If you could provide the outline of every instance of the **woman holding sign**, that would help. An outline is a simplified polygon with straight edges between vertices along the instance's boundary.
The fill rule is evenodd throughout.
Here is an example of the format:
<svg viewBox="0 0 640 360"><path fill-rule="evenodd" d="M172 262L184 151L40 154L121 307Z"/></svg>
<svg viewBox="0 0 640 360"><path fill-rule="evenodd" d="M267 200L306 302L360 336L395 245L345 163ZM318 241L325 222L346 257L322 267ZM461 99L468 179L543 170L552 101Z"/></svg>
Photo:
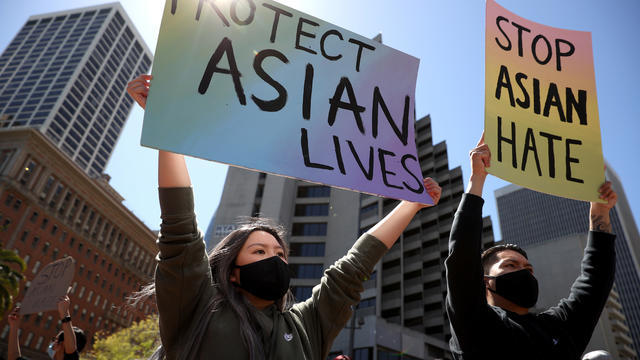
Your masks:
<svg viewBox="0 0 640 360"><path fill-rule="evenodd" d="M326 359L334 339L346 324L352 314L352 307L359 302L364 280L369 278L375 265L401 234L416 213L426 205L403 201L386 217L361 237L346 255L328 269L308 300L293 305L289 288L288 249L282 228L271 225L263 219L255 219L230 233L207 256L202 235L196 225L190 178L182 155L160 151L158 167L159 194L162 216L155 284L144 290L141 295L155 294L160 317L160 332L163 345L154 356L158 358L177 359ZM143 75L129 83L128 92L144 109L151 76ZM437 205L442 190L434 180L426 178L423 183Z"/></svg>

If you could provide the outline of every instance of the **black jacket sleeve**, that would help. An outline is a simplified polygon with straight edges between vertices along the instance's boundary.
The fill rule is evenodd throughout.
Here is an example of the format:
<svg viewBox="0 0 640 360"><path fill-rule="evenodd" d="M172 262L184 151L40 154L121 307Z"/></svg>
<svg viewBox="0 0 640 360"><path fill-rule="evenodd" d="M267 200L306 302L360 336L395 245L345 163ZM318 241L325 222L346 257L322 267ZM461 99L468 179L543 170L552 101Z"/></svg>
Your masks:
<svg viewBox="0 0 640 360"><path fill-rule="evenodd" d="M452 335L452 351L459 356L463 353L471 355L478 352L482 344L482 337L478 332L479 324L487 326L494 322L500 322L499 316L487 305L481 261L482 208L484 202L481 197L466 193L463 197L454 218L451 230L449 244L449 254L445 262L447 287L446 310L450 320Z"/></svg>
<svg viewBox="0 0 640 360"><path fill-rule="evenodd" d="M180 339L202 314L208 303L215 296L216 291L212 283L212 276L206 252L202 234L197 228L192 187L183 188L159 188L159 195L162 221L159 238L157 242L159 250L155 275L156 299L159 316L160 336L168 358L175 358L180 350Z"/></svg>
<svg viewBox="0 0 640 360"><path fill-rule="evenodd" d="M578 348L584 350L590 339L613 285L615 270L615 249L614 245L615 235L603 232L590 231L581 266L581 274L575 281L567 298L561 300L557 306L553 307L541 314L543 316L551 316L562 323Z"/></svg>

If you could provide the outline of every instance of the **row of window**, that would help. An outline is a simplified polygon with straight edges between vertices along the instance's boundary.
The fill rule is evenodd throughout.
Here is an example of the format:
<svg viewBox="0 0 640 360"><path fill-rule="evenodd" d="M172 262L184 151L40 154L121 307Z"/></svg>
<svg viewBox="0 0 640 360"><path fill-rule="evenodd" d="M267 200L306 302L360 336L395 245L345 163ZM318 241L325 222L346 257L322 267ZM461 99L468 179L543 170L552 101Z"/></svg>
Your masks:
<svg viewBox="0 0 640 360"><path fill-rule="evenodd" d="M49 70L52 77L59 73L61 77L58 82L66 81L85 52L110 10L104 9L108 11L98 15L89 25L90 17L96 12L85 13L83 19L77 25L74 30L66 40L65 44L55 56L55 63L60 64L64 62L65 57L77 43L75 51L68 64L69 71L58 72L53 64ZM49 33L54 34L57 28L50 27L48 33L42 37L40 41L43 45L48 42L48 49L42 56L41 61L43 67L53 58L55 53L66 36L68 29L64 29L70 27L65 22L65 25L56 36L53 41L49 41L53 35L48 35ZM24 119L23 121L14 121L11 125L15 126L34 125L38 125L43 123L46 117L47 113L41 113L36 117L30 121L28 121L32 114L28 108L19 109L15 108L7 108L4 112L13 114L20 113L20 117ZM39 49L32 49L32 55L25 60L25 64L31 61L35 62L36 55L33 52ZM39 85L44 85L52 79L47 80L46 74ZM86 32L82 41L78 42L80 35L86 28ZM3 106L0 99L0 111ZM45 110L51 110L52 106ZM106 164L106 160L101 161ZM58 99L54 98L53 102Z"/></svg>
<svg viewBox="0 0 640 360"><path fill-rule="evenodd" d="M113 224L109 223L106 218L88 204L79 196L52 175L49 175L40 187L34 191L41 200L53 211L61 217L66 218L69 223L75 226L89 238L93 239L98 245L114 255L121 258L134 268L150 276L152 272L153 262L153 256L129 239ZM18 177L18 182L28 187L36 183L38 179L31 179L40 165L33 159L28 159L24 164L22 173Z"/></svg>
<svg viewBox="0 0 640 360"><path fill-rule="evenodd" d="M299 186L297 192L297 198L306 198L325 197L329 197L331 188L327 186Z"/></svg>
<svg viewBox="0 0 640 360"><path fill-rule="evenodd" d="M290 264L289 267L293 278L308 279L318 279L322 277L323 271L323 264Z"/></svg>
<svg viewBox="0 0 640 360"><path fill-rule="evenodd" d="M327 216L329 211L329 204L296 204L294 216Z"/></svg>
<svg viewBox="0 0 640 360"><path fill-rule="evenodd" d="M102 281L102 289L105 289L106 279L102 279L100 273L93 274L92 270L85 268L85 261L76 272L76 276L85 276L96 285L86 288L74 282L71 291L75 299L83 300L99 308L102 301L102 310L105 310L108 304L106 292L104 297L97 291L101 279ZM36 211L26 218L30 222L38 224L38 228L49 232L53 235L62 232L60 239L63 243L66 238L67 233L60 230L56 224L51 224L47 218L40 217ZM4 205L18 212L24 206L23 201L8 193L4 200ZM29 278L36 274L47 261L42 262L38 261L30 267L30 260L34 252L30 252L22 257L29 268ZM94 263L98 264L98 253L84 247L82 243L78 243L77 248L80 255L90 260L93 256ZM117 315L123 319L121 323L130 323L133 315L128 315L128 310L124 310L124 314L121 314L122 308L117 308ZM94 319L93 313L88 316L85 308L79 316L81 320L89 319L89 323L93 323ZM130 291L138 290L139 286L130 275L126 284L132 287ZM50 325L50 321L41 323L42 317L35 317L35 326L44 326L46 330ZM148 303L139 303L139 309L147 314L151 311ZM50 242L45 242L42 247L42 252L45 256L51 249ZM115 295L124 300L127 294L117 287ZM32 244L33 249L40 245L40 237L34 236ZM19 240L25 243L29 231L25 231ZM56 247L51 253L55 261L59 251ZM77 316L79 306L75 305L73 316ZM68 246L73 247L75 239L71 238ZM27 281L24 289L25 293L31 284ZM109 284L109 293L113 293L113 284ZM107 272L111 272L113 264L109 263ZM125 273L121 272L121 281L125 281ZM119 269L115 268L115 276L119 276ZM105 268L105 259L102 257L102 267ZM100 326L100 318L95 326ZM115 305L111 302L111 310Z"/></svg>
<svg viewBox="0 0 640 360"><path fill-rule="evenodd" d="M327 223L322 222L320 223L292 223L292 236L327 236Z"/></svg>
<svg viewBox="0 0 640 360"><path fill-rule="evenodd" d="M93 173L98 174L103 171L123 125L133 101L125 94L126 79L131 75L133 66L139 60L142 48L136 41L129 51L129 55L109 91L107 87L113 77L118 70L118 66L127 50L134 36L127 26L123 31L118 42L113 47L112 42L117 36L122 24L117 25L120 21L115 17L109 25L104 36L97 45L95 53L91 55L79 78L59 110L59 114L54 117L54 124L52 128L54 142L62 141L64 150L84 169L90 167ZM138 72L146 72L150 64L150 59L144 54ZM93 81L93 88L90 92L91 96L81 97L91 85ZM75 128L85 136L83 138L71 130ZM101 102L102 106L96 118L96 110ZM101 68L100 76L94 80L94 74L98 73ZM108 59L104 64L100 59ZM64 129L69 129L65 137ZM77 115L75 109L80 109ZM68 126L72 121L74 126ZM114 120L109 123L111 116ZM84 92L80 84L84 85Z"/></svg>
<svg viewBox="0 0 640 360"><path fill-rule="evenodd" d="M3 76L10 75L16 68L12 67L18 65L21 59L25 57L28 51L32 52L25 60L21 69L28 69L29 65L35 63L36 59L40 57L39 67L45 67L53 58L55 60L54 64L62 64L66 55L70 54L72 49L78 45L75 54L83 53L86 49L95 35L106 15L102 15L94 21L88 29L86 28L90 19L84 19L78 23L73 32L70 33L70 28L74 25L75 21L65 23L65 25L58 30L60 26L60 22L54 22L41 37L37 45L33 48L26 47L41 35L36 28L27 41L22 42L21 50L16 53ZM85 36L81 42L80 35L87 29ZM79 61L79 57L75 57L75 62Z"/></svg>
<svg viewBox="0 0 640 360"><path fill-rule="evenodd" d="M102 276L96 271L95 278L93 278L93 270L86 270L86 277L88 281L93 279L94 285L99 285ZM84 251L84 244L80 242L78 245L77 250L80 256L84 255L87 259L91 259L92 251L88 248ZM106 264L106 259L103 257L100 264L103 269L106 268L107 273L111 273L113 268L112 263ZM42 255L46 256L52 244L47 241L42 245ZM124 282L126 276L124 271L120 273L120 269L116 267L114 273L115 278L120 274L120 281ZM31 248L36 249L40 241L40 236L34 236L31 243ZM134 289L138 288L136 284L131 283L136 281L129 274L126 284ZM31 269L34 276L39 270L41 265L41 261L37 261ZM59 250L56 246L51 253L52 261L58 259L59 254ZM30 231L24 231L19 240L25 244ZM85 265L81 264L77 272L78 276L85 275ZM93 264L98 264L99 255L96 251L93 255ZM23 259L28 266L31 258L31 254L25 254ZM64 243L68 233L63 231L59 242ZM73 248L76 239L72 237L69 242L69 247ZM105 289L106 283L106 279L102 279L102 283L101 288ZM120 296L120 287L116 288L116 296ZM111 284L108 291L113 294L113 284ZM56 232L57 226L53 225L52 234ZM60 257L65 258L68 254L65 253ZM17 248L15 253L18 253Z"/></svg>
<svg viewBox="0 0 640 360"><path fill-rule="evenodd" d="M290 243L290 256L315 257L321 257L325 255L325 243Z"/></svg>

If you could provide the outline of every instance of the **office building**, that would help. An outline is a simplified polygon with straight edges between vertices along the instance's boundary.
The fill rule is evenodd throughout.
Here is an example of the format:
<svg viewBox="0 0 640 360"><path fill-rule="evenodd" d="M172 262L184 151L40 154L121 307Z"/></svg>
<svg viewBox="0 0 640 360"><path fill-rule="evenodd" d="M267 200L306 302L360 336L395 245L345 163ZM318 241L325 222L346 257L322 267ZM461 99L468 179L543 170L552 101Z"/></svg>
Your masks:
<svg viewBox="0 0 640 360"><path fill-rule="evenodd" d="M36 129L47 136L54 144L70 157L85 171L94 177L103 173L134 102L125 92L126 84L137 75L149 72L152 55L120 4L111 3L92 7L31 16L0 56L0 128L30 127Z"/></svg>
<svg viewBox="0 0 640 360"><path fill-rule="evenodd" d="M542 277L540 283L547 289L541 292L541 306L548 306L567 296L570 285L579 273L582 254L586 241L586 235L589 228L589 203L552 196L512 185L496 190L496 196L502 234L504 242L517 244L534 255L533 262L537 276ZM639 354L640 334L640 268L637 260L640 253L640 237L621 183L614 171L609 166L606 171L606 177L611 180L618 195L618 202L611 212L611 222L613 231L617 236L615 246L617 260L616 265L615 290L610 297L600 322L592 340L593 344L616 344L607 348L617 358L628 358L631 353ZM545 300L545 291L554 293Z"/></svg>
<svg viewBox="0 0 640 360"><path fill-rule="evenodd" d="M155 311L155 305L149 300L134 308L127 306L125 298L151 281L155 267L156 235L122 204L123 199L108 183L106 178L93 179L63 153L44 135L34 128L20 128L0 129L0 221L3 229L0 233L0 240L4 248L16 251L28 264L17 301L21 300L34 277L48 263L70 255L76 260L75 273L70 294L73 324L82 328L92 337L99 329L108 334L142 319ZM23 317L20 340L24 354L31 359L47 359L46 348L59 327L57 311L51 311ZM5 318L0 323L0 352L5 353L9 329Z"/></svg>
<svg viewBox="0 0 640 360"><path fill-rule="evenodd" d="M40 269L53 261L69 255L76 260L76 271L70 291L73 324L82 328L92 337L98 331L113 332L156 311L153 302L146 301L135 308L127 307L124 298L152 280L156 235L122 205L123 198L108 184L109 176L102 174L134 102L125 92L127 82L140 73L149 72L152 55L119 2L90 7L31 16L0 56L0 221L3 227L0 237L3 247L16 251L27 263L26 279L21 283L19 301ZM46 346L60 327L55 311L28 315L23 318L20 339L23 351L28 358L46 359ZM5 352L9 327L4 319L0 324L0 351Z"/></svg>
<svg viewBox="0 0 640 360"><path fill-rule="evenodd" d="M332 354L347 353L352 347L356 359L385 359L402 354L402 358L411 359L451 358L448 349L450 331L445 309L446 284L443 265L448 252L448 239L453 216L464 191L461 168L449 169L445 142L432 145L431 118L427 116L416 122L416 139L423 175L434 177L443 189L440 205L422 210L409 225L400 239L376 266L376 270L365 283L365 289L353 321L334 342ZM252 171L230 167L220 203L206 233L207 244L210 249L234 228L241 217L258 215L272 218L290 228L291 257L289 261L294 273L291 283L293 292L299 301L309 297L313 286L317 285L324 270L347 252L359 234L363 233L394 208L397 201ZM486 217L483 221L483 243L485 248L493 244L493 232L490 218Z"/></svg>

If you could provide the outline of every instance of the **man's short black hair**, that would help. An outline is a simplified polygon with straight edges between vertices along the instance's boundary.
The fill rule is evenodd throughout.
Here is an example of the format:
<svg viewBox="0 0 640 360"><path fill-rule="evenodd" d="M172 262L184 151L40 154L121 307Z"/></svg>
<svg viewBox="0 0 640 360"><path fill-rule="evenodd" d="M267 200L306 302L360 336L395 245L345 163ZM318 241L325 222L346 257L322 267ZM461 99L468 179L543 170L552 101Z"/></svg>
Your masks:
<svg viewBox="0 0 640 360"><path fill-rule="evenodd" d="M528 259L527 253L521 248L518 245L512 244L495 245L481 253L481 261L483 269L485 274L489 274L490 269L497 260L497 254L502 251L509 250L515 251L519 253Z"/></svg>
<svg viewBox="0 0 640 360"><path fill-rule="evenodd" d="M72 329L73 329L76 339L76 345L78 353L80 353L84 348L87 342L87 337L83 330L79 328L74 326ZM57 337L59 343L60 342L64 341L64 331L60 331L60 332Z"/></svg>

